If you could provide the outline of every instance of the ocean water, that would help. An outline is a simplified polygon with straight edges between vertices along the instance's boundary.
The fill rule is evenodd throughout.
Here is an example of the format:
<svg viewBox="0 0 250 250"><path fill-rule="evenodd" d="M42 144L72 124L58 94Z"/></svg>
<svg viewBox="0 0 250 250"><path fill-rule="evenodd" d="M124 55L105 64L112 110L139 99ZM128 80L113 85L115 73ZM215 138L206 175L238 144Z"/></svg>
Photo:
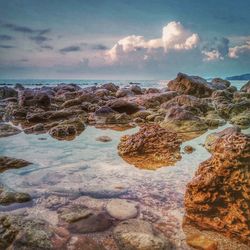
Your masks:
<svg viewBox="0 0 250 250"><path fill-rule="evenodd" d="M0 79L0 86L2 85L6 85L13 86L17 83L20 83L26 87L32 88L44 86L55 86L58 84L63 83L70 84L68 83L73 83L77 84L82 87L92 86L112 82L116 84L121 86L125 86L132 82L135 83L140 83L140 86L145 87L155 87L157 88L166 87L169 80L101 80L73 79ZM238 91L247 81L231 81L231 84L236 87L237 87Z"/></svg>

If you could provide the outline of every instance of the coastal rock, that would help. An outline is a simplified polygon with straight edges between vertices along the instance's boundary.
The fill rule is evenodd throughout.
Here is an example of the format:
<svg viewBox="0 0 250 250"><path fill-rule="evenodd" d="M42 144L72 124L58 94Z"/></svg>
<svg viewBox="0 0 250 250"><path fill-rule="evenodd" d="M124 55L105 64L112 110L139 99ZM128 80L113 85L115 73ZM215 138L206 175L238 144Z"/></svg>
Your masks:
<svg viewBox="0 0 250 250"><path fill-rule="evenodd" d="M16 169L24 167L30 165L31 163L27 161L20 159L13 158L5 156L0 156L0 172L2 172L9 169L14 169L12 168Z"/></svg>
<svg viewBox="0 0 250 250"><path fill-rule="evenodd" d="M126 221L120 222L115 228L113 232L114 237L117 244L120 250L166 250L171 249L170 243L156 231L150 223L142 220L136 219L131 219Z"/></svg>
<svg viewBox="0 0 250 250"><path fill-rule="evenodd" d="M0 87L0 100L12 97L16 97L18 96L18 92L14 89L6 86L2 87Z"/></svg>
<svg viewBox="0 0 250 250"><path fill-rule="evenodd" d="M26 89L20 92L19 93L19 103L20 107L31 106L33 107L38 106L46 107L50 106L51 102L51 98L49 94L44 91L34 89Z"/></svg>
<svg viewBox="0 0 250 250"><path fill-rule="evenodd" d="M207 112L212 107L209 107L208 102L203 99L195 97L196 96L186 95L181 95L173 98L169 101L162 104L161 107L161 108L168 109L174 106L179 106L185 109L197 114L202 113L200 114Z"/></svg>
<svg viewBox="0 0 250 250"><path fill-rule="evenodd" d="M158 125L150 125L148 126L144 126L140 128L139 132L132 135L126 135L122 137L120 142L118 146L118 150L119 154L123 159L129 163L134 165L139 168L154 169L163 166L172 165L181 158L180 153L180 147L181 141L178 137L176 133L166 130L162 128Z"/></svg>
<svg viewBox="0 0 250 250"><path fill-rule="evenodd" d="M178 73L177 77L173 80L168 83L168 86L169 90L176 91L181 94L194 95L192 96L201 97L210 97L213 91L206 80L200 77L196 76L189 76L185 74L181 73Z"/></svg>
<svg viewBox="0 0 250 250"><path fill-rule="evenodd" d="M233 116L230 120L231 123L242 128L242 129L246 129L246 128L250 127L250 109L248 110L247 110L237 115Z"/></svg>
<svg viewBox="0 0 250 250"><path fill-rule="evenodd" d="M2 137L6 137L14 135L21 133L21 130L8 124L0 123L0 138Z"/></svg>
<svg viewBox="0 0 250 250"><path fill-rule="evenodd" d="M71 140L82 133L85 129L85 125L83 120L79 117L74 119L64 121L53 127L49 130L49 134L54 138L58 139L59 140Z"/></svg>
<svg viewBox="0 0 250 250"><path fill-rule="evenodd" d="M129 115L134 113L141 109L139 108L140 107L136 104L132 102L129 102L125 100L121 99L115 99L117 100L113 100L109 101L107 105L114 110L120 113L125 113Z"/></svg>
<svg viewBox="0 0 250 250"><path fill-rule="evenodd" d="M250 227L249 223L250 213L250 187L249 183L250 173L250 136L239 132L225 133L225 135L220 137L214 142L214 146L212 150L212 157L201 163L192 181L187 186L185 197L186 219L186 223L192 223L202 228L215 230L223 233L228 236L236 237L249 244L250 242Z"/></svg>
<svg viewBox="0 0 250 250"><path fill-rule="evenodd" d="M246 84L241 87L240 91L250 93L250 82L249 80Z"/></svg>
<svg viewBox="0 0 250 250"><path fill-rule="evenodd" d="M226 124L226 120L222 118L218 115L216 111L210 111L207 113L206 114L204 118L204 121L208 126L214 128L212 127L216 127L221 126Z"/></svg>
<svg viewBox="0 0 250 250"><path fill-rule="evenodd" d="M120 88L118 91L117 89L116 96L118 98L132 96L134 96L134 92L130 89L126 88Z"/></svg>
<svg viewBox="0 0 250 250"><path fill-rule="evenodd" d="M120 220L124 220L129 219L136 217L138 213L137 204L134 202L122 199L114 199L107 203L106 209L110 216L111 216L116 219Z"/></svg>
<svg viewBox="0 0 250 250"><path fill-rule="evenodd" d="M178 133L179 133L200 132L202 132L201 133L206 131L208 127L204 121L197 116L195 116L192 112L188 111L183 108L178 106L173 106L175 107L170 108L167 113L164 120L160 125L164 128L171 130L169 131L174 131Z"/></svg>
<svg viewBox="0 0 250 250"><path fill-rule="evenodd" d="M241 129L237 127L230 127L218 132L212 133L208 135L207 136L205 140L205 144L204 145L207 150L211 153L214 151L217 140L218 139L226 135L229 135L234 133L241 132Z"/></svg>
<svg viewBox="0 0 250 250"><path fill-rule="evenodd" d="M107 90L111 92L115 92L120 88L113 83L107 83L102 85L101 84L101 88L107 89Z"/></svg>
<svg viewBox="0 0 250 250"><path fill-rule="evenodd" d="M230 81L219 78L215 78L213 79L212 80L212 86L216 89L222 89L220 90L228 88L231 84Z"/></svg>

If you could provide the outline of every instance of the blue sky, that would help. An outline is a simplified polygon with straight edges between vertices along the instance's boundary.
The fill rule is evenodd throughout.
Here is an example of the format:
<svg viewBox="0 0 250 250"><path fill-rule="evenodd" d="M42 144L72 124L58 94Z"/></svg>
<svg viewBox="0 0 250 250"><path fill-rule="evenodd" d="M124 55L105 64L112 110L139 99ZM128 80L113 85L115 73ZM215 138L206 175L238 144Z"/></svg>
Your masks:
<svg viewBox="0 0 250 250"><path fill-rule="evenodd" d="M207 1L193 0L136 0L97 0L59 0L21 0L4 1L0 0L0 78L55 78L120 79L170 79L180 72L208 77L213 76L223 76L248 73L250 69L250 17L249 13L250 1L246 0L231 1L225 0L211 0Z"/></svg>

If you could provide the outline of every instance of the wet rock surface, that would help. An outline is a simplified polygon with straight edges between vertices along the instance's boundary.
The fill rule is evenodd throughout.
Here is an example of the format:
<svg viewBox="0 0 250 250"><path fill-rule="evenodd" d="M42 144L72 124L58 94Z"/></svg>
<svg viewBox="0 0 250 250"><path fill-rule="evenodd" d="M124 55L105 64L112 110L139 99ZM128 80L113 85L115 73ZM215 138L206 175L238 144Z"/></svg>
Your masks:
<svg viewBox="0 0 250 250"><path fill-rule="evenodd" d="M0 123L0 138L3 137L5 137L15 135L21 133L21 129L20 131L19 129L12 126L8 124L6 124Z"/></svg>
<svg viewBox="0 0 250 250"><path fill-rule="evenodd" d="M127 136L123 136L119 145L118 146L118 151L124 160L140 168L153 169L163 166L173 164L181 158L180 153L180 147L181 141L178 137L176 133L167 130L162 128L158 125L153 125L149 126L144 126L140 128L139 132L133 135Z"/></svg>
<svg viewBox="0 0 250 250"><path fill-rule="evenodd" d="M233 237L237 237L246 242L250 243L249 212L249 206L250 202L249 197L249 183L250 151L250 139L249 135L245 135L237 131L227 130L223 132L225 133L213 142L212 153L212 157L200 164L194 179L188 184L185 196L186 220L203 228L212 229Z"/></svg>
<svg viewBox="0 0 250 250"><path fill-rule="evenodd" d="M13 168L15 169L24 167L30 165L31 163L27 161L21 159L17 159L5 156L0 156L0 173L4 171L9 169L13 169Z"/></svg>

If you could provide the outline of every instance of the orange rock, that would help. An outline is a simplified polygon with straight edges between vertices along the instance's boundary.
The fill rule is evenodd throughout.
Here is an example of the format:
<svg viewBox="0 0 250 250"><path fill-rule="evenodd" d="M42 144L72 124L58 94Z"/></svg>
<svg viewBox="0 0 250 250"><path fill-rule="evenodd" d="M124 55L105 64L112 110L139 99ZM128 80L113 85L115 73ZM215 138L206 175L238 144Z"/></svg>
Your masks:
<svg viewBox="0 0 250 250"><path fill-rule="evenodd" d="M186 222L192 222L203 228L216 230L223 233L228 236L236 237L249 244L250 244L250 225L249 221L250 215L250 136L234 131L228 130L229 132L218 138L213 145L212 157L201 163L192 181L188 184L185 196L186 218Z"/></svg>
<svg viewBox="0 0 250 250"><path fill-rule="evenodd" d="M164 166L173 165L177 161L181 159L180 151L180 147L181 141L176 133L167 130L162 128L158 125L142 126L139 131L135 134L131 135L126 135L122 137L119 145L118 146L118 150L123 159L129 163L134 165L139 168L154 169Z"/></svg>
<svg viewBox="0 0 250 250"><path fill-rule="evenodd" d="M206 250L217 250L217 242L210 239L209 239L203 235L199 234L195 234L187 238L187 243L192 247L197 248L195 249Z"/></svg>

